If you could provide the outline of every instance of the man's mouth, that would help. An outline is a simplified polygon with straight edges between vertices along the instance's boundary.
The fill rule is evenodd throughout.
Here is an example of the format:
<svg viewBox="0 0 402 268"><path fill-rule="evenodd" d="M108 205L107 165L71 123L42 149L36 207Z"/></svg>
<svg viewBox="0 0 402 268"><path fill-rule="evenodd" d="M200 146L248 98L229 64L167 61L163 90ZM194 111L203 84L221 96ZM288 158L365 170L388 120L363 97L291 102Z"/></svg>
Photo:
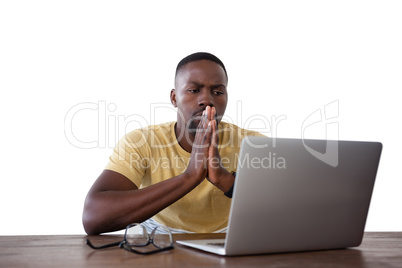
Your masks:
<svg viewBox="0 0 402 268"><path fill-rule="evenodd" d="M205 109L201 109L203 110L198 111L194 113L193 112L193 117L198 117L202 116L203 113Z"/></svg>

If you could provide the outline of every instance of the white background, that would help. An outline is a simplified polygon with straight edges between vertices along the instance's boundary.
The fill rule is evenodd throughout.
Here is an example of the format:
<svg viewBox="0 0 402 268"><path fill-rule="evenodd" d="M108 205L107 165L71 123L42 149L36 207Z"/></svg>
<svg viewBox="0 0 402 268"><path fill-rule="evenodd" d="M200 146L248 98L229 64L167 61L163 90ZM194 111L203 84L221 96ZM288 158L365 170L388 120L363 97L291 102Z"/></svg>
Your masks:
<svg viewBox="0 0 402 268"><path fill-rule="evenodd" d="M115 142L126 131L150 124L175 120L175 111L169 107L169 95L172 88L175 68L179 60L192 52L205 51L215 54L225 63L229 76L229 101L226 116L241 127L273 127L257 120L246 126L247 119L256 115L272 120L273 116L287 116L276 125L275 136L300 138L303 122L314 112L333 102L338 104L338 117L331 119L339 124L339 139L381 141L384 147L366 227L367 231L402 231L400 154L401 148L401 108L399 94L402 88L402 4L398 1L148 1L52 1L0 1L0 87L1 91L0 172L0 235L35 234L84 234L81 218L85 194L106 164ZM309 137L325 138L325 121L314 125L306 132ZM89 109L76 111L77 107Z"/></svg>

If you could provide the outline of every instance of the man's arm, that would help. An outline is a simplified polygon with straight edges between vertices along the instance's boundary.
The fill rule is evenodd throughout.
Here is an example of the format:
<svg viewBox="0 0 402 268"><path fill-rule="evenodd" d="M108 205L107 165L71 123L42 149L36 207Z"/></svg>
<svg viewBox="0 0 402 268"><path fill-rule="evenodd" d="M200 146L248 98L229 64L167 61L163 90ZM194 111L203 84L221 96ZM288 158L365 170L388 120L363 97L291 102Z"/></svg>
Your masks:
<svg viewBox="0 0 402 268"><path fill-rule="evenodd" d="M176 201L196 187L199 183L196 179L192 178L185 173L154 185L139 190L134 183L124 176L116 172L108 170L104 170L89 191L85 201L83 216L83 223L85 231L91 235L123 229L130 223L140 222L144 221Z"/></svg>
<svg viewBox="0 0 402 268"><path fill-rule="evenodd" d="M137 186L124 176L116 172L105 170L103 172L96 181L88 193L85 202L83 214L83 223L85 231L89 234L96 234L124 229L130 223L142 222L146 220L178 200L188 193L205 179L207 172L208 149L211 139L212 126L206 116L203 117L197 129L189 164L185 172L180 175L142 189L138 189Z"/></svg>

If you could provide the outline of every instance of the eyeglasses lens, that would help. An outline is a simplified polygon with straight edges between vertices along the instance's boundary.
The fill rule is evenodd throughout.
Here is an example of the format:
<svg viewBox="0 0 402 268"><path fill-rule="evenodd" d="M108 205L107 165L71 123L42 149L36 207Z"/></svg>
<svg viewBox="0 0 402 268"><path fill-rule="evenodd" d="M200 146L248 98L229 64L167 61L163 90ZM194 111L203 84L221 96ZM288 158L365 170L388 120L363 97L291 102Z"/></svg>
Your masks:
<svg viewBox="0 0 402 268"><path fill-rule="evenodd" d="M165 248L171 246L173 242L172 239L172 237L170 231L167 227L163 226L159 226L154 230L153 235L153 243L156 247L161 248Z"/></svg>
<svg viewBox="0 0 402 268"><path fill-rule="evenodd" d="M143 246L147 245L149 240L149 236L144 226L143 226L139 224L126 229L126 239L129 245L134 246Z"/></svg>

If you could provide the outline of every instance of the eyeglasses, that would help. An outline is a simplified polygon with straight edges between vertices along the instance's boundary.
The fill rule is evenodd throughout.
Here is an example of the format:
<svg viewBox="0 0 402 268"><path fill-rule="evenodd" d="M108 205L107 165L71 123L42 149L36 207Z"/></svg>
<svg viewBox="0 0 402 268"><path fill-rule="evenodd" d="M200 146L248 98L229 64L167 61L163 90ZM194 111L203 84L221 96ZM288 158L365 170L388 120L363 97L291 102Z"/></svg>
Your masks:
<svg viewBox="0 0 402 268"><path fill-rule="evenodd" d="M122 241L109 244L101 246L95 246L91 243L89 239L86 239L85 243L93 249L102 249L117 246L133 253L142 254L151 254L173 249L174 245L172 235L170 230L168 227L161 225L156 227L149 235L146 229L142 224L135 223L127 226L125 231L124 240ZM137 247L146 247L152 243L157 249L156 250L148 251L140 251L133 248ZM165 234L167 235L161 235L160 233Z"/></svg>

